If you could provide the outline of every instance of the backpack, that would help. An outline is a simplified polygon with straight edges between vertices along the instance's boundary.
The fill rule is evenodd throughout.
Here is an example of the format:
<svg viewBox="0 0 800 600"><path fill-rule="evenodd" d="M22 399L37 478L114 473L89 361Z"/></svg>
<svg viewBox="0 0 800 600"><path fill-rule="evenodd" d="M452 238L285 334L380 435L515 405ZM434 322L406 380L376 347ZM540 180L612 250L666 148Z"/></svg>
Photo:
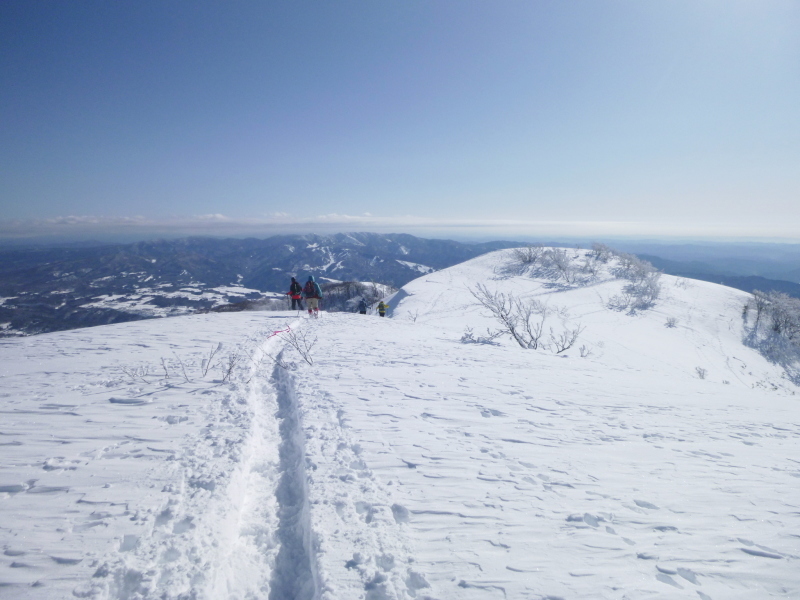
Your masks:
<svg viewBox="0 0 800 600"><path fill-rule="evenodd" d="M321 289L316 281L310 281L305 284L303 291L307 298L317 298L322 299L322 294Z"/></svg>

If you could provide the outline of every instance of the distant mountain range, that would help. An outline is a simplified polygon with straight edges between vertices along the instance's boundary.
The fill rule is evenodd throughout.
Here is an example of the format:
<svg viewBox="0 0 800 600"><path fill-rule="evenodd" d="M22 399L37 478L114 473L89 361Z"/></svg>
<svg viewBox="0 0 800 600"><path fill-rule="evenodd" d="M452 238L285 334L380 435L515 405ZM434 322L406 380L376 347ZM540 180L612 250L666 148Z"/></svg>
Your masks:
<svg viewBox="0 0 800 600"><path fill-rule="evenodd" d="M288 288L291 275L304 279L313 274L322 282L352 281L373 282L399 287L425 273L446 268L496 249L523 246L522 242L504 241L473 243L426 239L404 234L355 233L328 235L289 235L258 239L189 238L110 245L0 249L0 337L32 334L162 316L178 315L282 295ZM747 291L778 290L800 298L800 284L750 275L753 265L743 264L739 275L732 270L736 265L728 262L724 274L705 262L665 259L652 253L637 253L666 273L719 283Z"/></svg>
<svg viewBox="0 0 800 600"><path fill-rule="evenodd" d="M153 317L184 314L221 305L273 296L288 290L291 275L303 278L313 274L322 281L372 281L399 287L422 274L451 266L492 250L523 245L518 242L493 242L470 244L452 241L423 239L404 234L353 233L326 236L312 235L275 236L265 239L231 239L195 238L88 247L9 249L0 250L0 336L32 334Z"/></svg>
<svg viewBox="0 0 800 600"><path fill-rule="evenodd" d="M736 269L735 264L729 264L725 272L720 272L712 266L700 261L678 261L665 259L661 257L648 254L638 254L639 257L651 263L658 269L668 274L716 283L749 292L756 290L782 292L792 296L800 298L800 284L790 281L766 278L762 276L754 275L731 274ZM743 264L742 271L748 270L749 264Z"/></svg>

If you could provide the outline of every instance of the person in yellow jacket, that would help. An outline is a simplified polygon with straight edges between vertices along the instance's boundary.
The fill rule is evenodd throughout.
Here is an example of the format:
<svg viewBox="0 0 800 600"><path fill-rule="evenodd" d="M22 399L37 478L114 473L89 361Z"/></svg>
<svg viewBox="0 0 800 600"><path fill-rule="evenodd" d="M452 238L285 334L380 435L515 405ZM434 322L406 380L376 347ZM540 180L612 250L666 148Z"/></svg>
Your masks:
<svg viewBox="0 0 800 600"><path fill-rule="evenodd" d="M382 300L378 305L377 307L380 317L385 317L387 309L388 309L388 304L385 304Z"/></svg>

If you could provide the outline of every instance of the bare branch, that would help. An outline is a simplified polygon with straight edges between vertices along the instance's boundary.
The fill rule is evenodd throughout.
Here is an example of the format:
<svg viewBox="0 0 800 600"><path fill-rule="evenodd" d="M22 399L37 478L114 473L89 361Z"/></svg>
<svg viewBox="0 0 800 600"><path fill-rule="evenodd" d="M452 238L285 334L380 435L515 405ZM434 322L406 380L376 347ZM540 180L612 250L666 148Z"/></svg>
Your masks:
<svg viewBox="0 0 800 600"><path fill-rule="evenodd" d="M313 360L311 355L311 351L316 344L318 340L315 335L312 340L308 331L304 329L297 331L290 329L285 333L284 338L290 346L296 350L307 364L313 365Z"/></svg>
<svg viewBox="0 0 800 600"><path fill-rule="evenodd" d="M550 339L557 355L571 348L577 340L584 328L579 324L576 328L563 330L560 334L556 335L551 327L550 331Z"/></svg>

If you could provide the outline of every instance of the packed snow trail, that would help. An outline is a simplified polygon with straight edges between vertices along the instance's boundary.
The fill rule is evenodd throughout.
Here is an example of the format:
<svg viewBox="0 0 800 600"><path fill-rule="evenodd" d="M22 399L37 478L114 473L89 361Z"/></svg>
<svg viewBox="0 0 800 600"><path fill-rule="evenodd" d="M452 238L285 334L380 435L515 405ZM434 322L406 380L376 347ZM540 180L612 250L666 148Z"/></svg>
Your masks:
<svg viewBox="0 0 800 600"><path fill-rule="evenodd" d="M279 504L277 538L280 548L277 555L269 596L269 600L316 600L318 584L317 579L315 549L312 543L307 492L303 433L300 425L294 380L286 369L276 363L273 373L273 380L276 384L278 408L277 416L280 421L281 444L279 449L281 478L276 490L276 498ZM277 355L278 362L283 362L283 355Z"/></svg>
<svg viewBox="0 0 800 600"><path fill-rule="evenodd" d="M4 459L0 475L2 547L7 561L0 576L0 598L176 598L188 595L200 598L267 597L279 549L280 505L275 494L282 476L280 450L284 442L279 427L277 395L272 381L273 357L281 350L282 340L275 334L293 321L285 315L251 314L239 315L207 315L51 334L1 343L4 420L0 429ZM230 382L221 382L224 372L205 363L216 347L221 366L233 356L239 366Z"/></svg>

